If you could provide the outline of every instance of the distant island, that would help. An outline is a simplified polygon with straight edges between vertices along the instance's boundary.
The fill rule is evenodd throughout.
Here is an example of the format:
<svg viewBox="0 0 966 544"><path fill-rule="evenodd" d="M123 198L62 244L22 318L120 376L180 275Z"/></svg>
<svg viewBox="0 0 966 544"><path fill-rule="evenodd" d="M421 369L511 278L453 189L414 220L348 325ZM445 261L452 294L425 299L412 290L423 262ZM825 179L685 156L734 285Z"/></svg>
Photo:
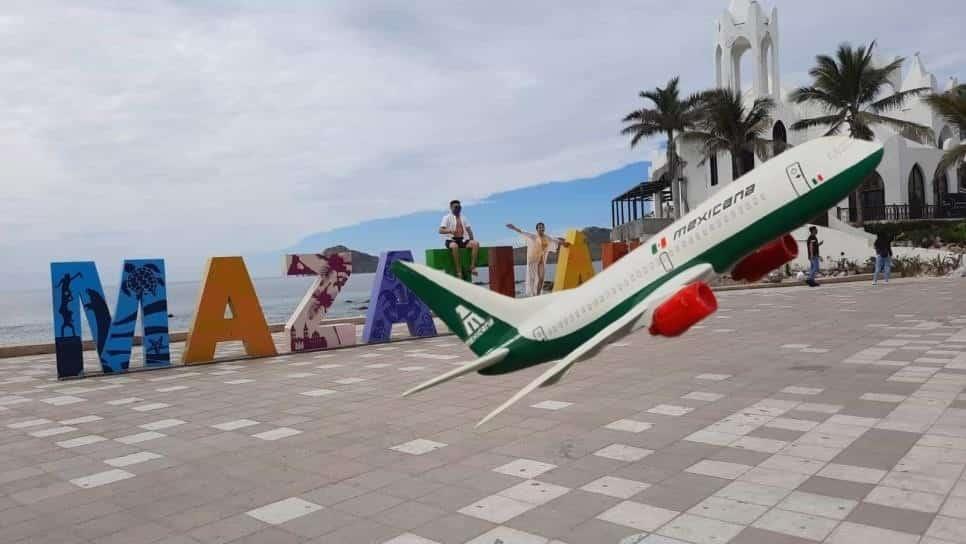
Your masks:
<svg viewBox="0 0 966 544"><path fill-rule="evenodd" d="M353 250L342 245L337 245L324 250L322 254L327 255L333 253L350 252L352 261L352 273L374 273L378 265L379 257L371 255L366 253Z"/></svg>
<svg viewBox="0 0 966 544"><path fill-rule="evenodd" d="M366 253L350 249L342 245L337 245L324 250L323 254L350 252L352 256L352 272L357 273L374 273L378 265L379 257ZM582 231L589 245L592 260L598 262L601 258L601 244L610 241L610 229L597 227L586 227ZM519 265L526 264L526 246L514 247L514 264ZM552 253L548 258L548 263L557 263L557 253Z"/></svg>

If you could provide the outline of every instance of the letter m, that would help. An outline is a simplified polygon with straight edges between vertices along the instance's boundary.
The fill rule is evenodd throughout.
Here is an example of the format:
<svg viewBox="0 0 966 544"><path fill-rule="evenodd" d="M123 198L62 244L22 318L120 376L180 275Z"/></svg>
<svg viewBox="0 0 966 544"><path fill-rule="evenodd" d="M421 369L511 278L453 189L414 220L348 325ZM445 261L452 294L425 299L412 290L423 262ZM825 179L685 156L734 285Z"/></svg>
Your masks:
<svg viewBox="0 0 966 544"><path fill-rule="evenodd" d="M58 377L83 376L83 348L81 340L81 308L86 316L103 372L108 373L121 372L129 368L134 337L139 310L143 317L144 347L144 366L166 366L170 364L168 317L166 297L164 260L160 259L125 260L119 286L116 309L112 317L94 262L61 262L51 263L52 296Z"/></svg>

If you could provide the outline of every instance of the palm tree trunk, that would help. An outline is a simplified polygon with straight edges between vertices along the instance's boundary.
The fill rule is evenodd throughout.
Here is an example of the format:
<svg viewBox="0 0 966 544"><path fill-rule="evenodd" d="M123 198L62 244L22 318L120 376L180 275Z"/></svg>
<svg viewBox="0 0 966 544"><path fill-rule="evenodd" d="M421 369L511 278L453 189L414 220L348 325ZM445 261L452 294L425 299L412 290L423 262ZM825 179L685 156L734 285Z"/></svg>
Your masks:
<svg viewBox="0 0 966 544"><path fill-rule="evenodd" d="M680 201L681 203L680 187L677 180L676 171L676 155L674 137L673 131L668 131L667 134L668 141L666 150L667 156L667 173L672 192L672 200L674 208L674 219L679 219L681 216L681 210Z"/></svg>
<svg viewBox="0 0 966 544"><path fill-rule="evenodd" d="M856 188L853 194L856 205L855 215L855 219L856 226L861 227L864 225L863 208L861 200L861 192L862 184ZM849 127L850 137L858 139L866 140L862 138L855 135L857 132L854 125L850 118ZM854 112L851 116L854 117Z"/></svg>
<svg viewBox="0 0 966 544"><path fill-rule="evenodd" d="M743 167L743 163L741 159L741 150L737 148L732 148L730 152L732 164L733 181L744 175Z"/></svg>

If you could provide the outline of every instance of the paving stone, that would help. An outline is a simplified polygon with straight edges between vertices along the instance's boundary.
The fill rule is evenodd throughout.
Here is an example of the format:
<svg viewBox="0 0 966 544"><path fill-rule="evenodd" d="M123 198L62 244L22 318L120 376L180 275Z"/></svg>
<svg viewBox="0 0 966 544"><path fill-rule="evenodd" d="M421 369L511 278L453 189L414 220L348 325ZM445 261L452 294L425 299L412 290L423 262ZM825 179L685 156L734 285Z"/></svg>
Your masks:
<svg viewBox="0 0 966 544"><path fill-rule="evenodd" d="M930 513L886 506L867 502L860 502L856 508L850 513L847 519L851 522L902 532L918 534L924 534L935 516Z"/></svg>
<svg viewBox="0 0 966 544"><path fill-rule="evenodd" d="M722 317L730 317L731 335L714 326L689 330L691 341L661 340L662 357L642 366L636 350L654 343L644 330L605 350L549 394L517 405L479 430L473 426L520 376L489 377L471 374L414 397L400 398L398 393L473 356L452 337L216 365L68 382L54 382L54 357L4 360L0 379L0 542L47 542L367 542L460 543L479 538L533 539L548 544L595 542L673 544L709 542L791 544L810 542L912 542L942 544L957 542L966 511L966 362L955 362L966 349L966 315L957 305L950 280L899 280L873 298L864 298L864 284L720 293ZM288 499L319 505L309 513L272 525L246 515ZM808 336L824 338L821 345L804 345L801 330L782 326L787 311L811 326ZM482 501L490 521L458 512ZM853 308L848 320L828 320L828 307ZM235 357L245 352L239 342L229 342L218 351ZM894 308L916 306L915 322L896 316ZM721 348L710 358L705 347L712 341ZM230 423L245 419L257 424L234 428ZM70 481L100 485L84 489Z"/></svg>
<svg viewBox="0 0 966 544"><path fill-rule="evenodd" d="M678 512L631 501L625 501L599 515L598 519L625 526L647 531L654 531L678 515Z"/></svg>

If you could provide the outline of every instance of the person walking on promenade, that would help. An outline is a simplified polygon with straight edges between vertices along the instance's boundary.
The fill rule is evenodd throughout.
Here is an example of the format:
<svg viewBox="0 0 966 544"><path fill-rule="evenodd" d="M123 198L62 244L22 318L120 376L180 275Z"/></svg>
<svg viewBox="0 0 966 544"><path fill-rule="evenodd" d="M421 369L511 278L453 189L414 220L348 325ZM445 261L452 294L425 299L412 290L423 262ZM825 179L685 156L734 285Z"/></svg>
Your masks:
<svg viewBox="0 0 966 544"><path fill-rule="evenodd" d="M820 242L817 237L818 228L814 225L809 227L810 234L806 241L809 261L810 265L808 277L806 283L810 286L814 287L820 285L814 280L819 270L820 260L819 247L825 242Z"/></svg>
<svg viewBox="0 0 966 544"><path fill-rule="evenodd" d="M535 296L541 294L544 283L546 261L549 253L557 251L560 246L569 247L570 243L562 238L552 238L546 235L544 223L540 222L536 224L536 233L525 232L512 224L506 224L507 228L520 234L525 238L527 245L527 264L526 287L526 296Z"/></svg>
<svg viewBox="0 0 966 544"><path fill-rule="evenodd" d="M445 247L451 250L454 262L457 277L463 278L459 249L469 247L471 251L471 258L470 271L473 276L477 275L476 267L479 244L474 238L474 234L469 221L461 211L461 204L459 200L451 200L450 205L450 212L443 217L438 231L443 237Z"/></svg>
<svg viewBox="0 0 966 544"><path fill-rule="evenodd" d="M891 266L892 250L889 238L884 233L879 233L874 243L875 253L875 266L872 285L876 287L879 274L884 273L884 283L888 285Z"/></svg>

